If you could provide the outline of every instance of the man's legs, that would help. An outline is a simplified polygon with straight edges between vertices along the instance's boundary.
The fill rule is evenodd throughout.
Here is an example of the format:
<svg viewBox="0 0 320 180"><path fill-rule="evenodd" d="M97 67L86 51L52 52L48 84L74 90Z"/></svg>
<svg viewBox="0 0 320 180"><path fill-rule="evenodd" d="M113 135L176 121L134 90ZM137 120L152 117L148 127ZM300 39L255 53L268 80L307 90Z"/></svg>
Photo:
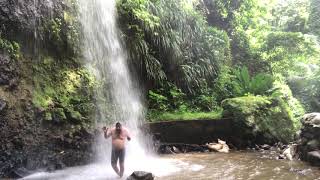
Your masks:
<svg viewBox="0 0 320 180"><path fill-rule="evenodd" d="M112 149L111 156L111 163L112 167L116 173L120 176L119 170L117 166L117 162L119 157L119 152L118 154L117 150Z"/></svg>
<svg viewBox="0 0 320 180"><path fill-rule="evenodd" d="M123 162L121 163L120 161L120 172L119 176L122 177L124 172L124 163Z"/></svg>
<svg viewBox="0 0 320 180"><path fill-rule="evenodd" d="M122 149L119 154L119 160L120 168L120 172L119 176L122 177L124 172L124 165L125 153L125 149Z"/></svg>

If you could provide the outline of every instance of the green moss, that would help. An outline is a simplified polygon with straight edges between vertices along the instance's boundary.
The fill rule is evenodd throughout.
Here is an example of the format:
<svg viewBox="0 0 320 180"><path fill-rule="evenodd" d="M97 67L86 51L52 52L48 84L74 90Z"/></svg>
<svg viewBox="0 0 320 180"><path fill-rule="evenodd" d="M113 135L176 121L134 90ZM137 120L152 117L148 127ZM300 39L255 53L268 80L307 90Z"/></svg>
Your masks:
<svg viewBox="0 0 320 180"><path fill-rule="evenodd" d="M78 111L76 111L72 110L68 112L68 117L73 121L77 122L81 122L82 116Z"/></svg>
<svg viewBox="0 0 320 180"><path fill-rule="evenodd" d="M211 120L220 119L222 114L222 109L218 109L220 110L209 112L153 112L148 115L148 120L153 122L162 121L168 121L187 120L194 120L209 119Z"/></svg>
<svg viewBox="0 0 320 180"><path fill-rule="evenodd" d="M47 19L42 27L42 31L46 38L49 51L55 50L57 56L63 57L68 56L76 56L80 54L80 47L81 43L80 38L80 27L81 25L79 21L78 14L79 16L78 9L78 3L74 0L67 0L63 3L66 5L63 12L58 16L52 19Z"/></svg>
<svg viewBox="0 0 320 180"><path fill-rule="evenodd" d="M289 86L283 82L276 81L274 84L274 85L277 90L272 95L272 97L276 98L281 99L283 100L287 110L288 111L290 116L294 123L295 129L300 129L301 125L301 124L300 120L305 113L306 112L301 102L293 96L291 90Z"/></svg>
<svg viewBox="0 0 320 180"><path fill-rule="evenodd" d="M234 124L233 124L236 129L235 131L243 136L257 138L262 136L264 142L273 142L277 141L288 142L292 140L294 135L296 131L295 126L295 122L293 118L290 110L288 106L285 101L279 98L275 98L259 96L245 96L247 97L242 97L227 99L222 102L222 106L224 110L222 115L225 117L231 118Z"/></svg>
<svg viewBox="0 0 320 180"><path fill-rule="evenodd" d="M60 18L57 18L50 20L48 24L48 27L47 27L49 31L49 38L54 42L56 46L62 46L63 42L63 40L61 36L62 30L62 20Z"/></svg>
<svg viewBox="0 0 320 180"><path fill-rule="evenodd" d="M20 57L20 45L16 42L12 41L12 42L2 38L1 37L0 35L0 50L5 50L12 58L17 59Z"/></svg>
<svg viewBox="0 0 320 180"><path fill-rule="evenodd" d="M44 119L47 121L52 121L52 114L50 112L46 112L45 115Z"/></svg>
<svg viewBox="0 0 320 180"><path fill-rule="evenodd" d="M52 114L53 118L54 119L58 121L63 121L67 120L67 118L64 112L64 109L62 108L56 108L52 110Z"/></svg>
<svg viewBox="0 0 320 180"><path fill-rule="evenodd" d="M71 59L62 59L64 60L54 59L50 56L40 57L41 61L37 64L33 64L33 70L34 74L33 79L35 89L33 95L33 102L36 107L46 112L50 113L54 116L75 123L80 123L84 120L89 120L92 114L94 109L92 104L93 100L93 89L95 85L95 79L86 69L78 67L76 62ZM46 114L44 119L48 119ZM58 107L59 112L56 111Z"/></svg>

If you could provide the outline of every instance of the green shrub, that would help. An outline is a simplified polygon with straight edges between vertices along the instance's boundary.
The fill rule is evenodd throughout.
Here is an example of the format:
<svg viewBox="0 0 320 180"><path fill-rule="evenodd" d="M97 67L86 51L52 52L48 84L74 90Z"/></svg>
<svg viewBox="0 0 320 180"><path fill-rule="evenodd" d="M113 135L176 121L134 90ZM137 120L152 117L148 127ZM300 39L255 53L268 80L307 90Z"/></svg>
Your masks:
<svg viewBox="0 0 320 180"><path fill-rule="evenodd" d="M7 52L11 57L11 58L18 59L20 56L20 45L16 42L12 41L14 42L9 41L5 39L2 39L0 35L0 50L3 50Z"/></svg>
<svg viewBox="0 0 320 180"><path fill-rule="evenodd" d="M163 87L159 88L156 90L149 90L148 97L148 106L151 111L174 112L198 112L202 111L207 112L214 111L218 109L218 104L214 93L212 90L204 88L200 94L194 95L190 94L186 94L180 89L172 83L168 83Z"/></svg>
<svg viewBox="0 0 320 180"><path fill-rule="evenodd" d="M240 96L250 93L256 95L266 95L268 90L272 89L273 85L273 81L274 81L272 76L268 74L262 73L260 73L256 75L251 77L250 75L247 67L242 67L242 68L235 71L235 79L237 83L236 86L238 86L240 90Z"/></svg>
<svg viewBox="0 0 320 180"><path fill-rule="evenodd" d="M149 90L148 98L149 102L149 108L152 109L156 109L160 111L167 111L169 109L169 105L167 97L163 96L164 95L158 94L156 93L151 90Z"/></svg>
<svg viewBox="0 0 320 180"><path fill-rule="evenodd" d="M246 96L235 98L227 99L222 102L222 106L224 110L222 115L225 117L231 118L235 129L235 134L237 134L245 139L250 140L256 142L269 143L273 143L277 141L288 142L292 140L296 131L295 124L294 120L288 106L282 99L260 96Z"/></svg>

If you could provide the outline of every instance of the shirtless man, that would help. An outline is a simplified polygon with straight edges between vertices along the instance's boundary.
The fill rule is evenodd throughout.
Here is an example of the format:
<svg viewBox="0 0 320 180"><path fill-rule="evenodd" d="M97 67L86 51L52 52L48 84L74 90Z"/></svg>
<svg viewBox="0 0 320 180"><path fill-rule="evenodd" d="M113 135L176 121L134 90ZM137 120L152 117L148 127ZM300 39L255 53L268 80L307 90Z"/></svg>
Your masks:
<svg viewBox="0 0 320 180"><path fill-rule="evenodd" d="M131 138L127 129L123 127L122 127L121 123L117 122L115 127L114 127L109 130L109 128L104 127L102 128L104 132L104 136L106 139L110 137L111 135L112 139L112 147L111 160L111 164L115 172L121 177L123 176L124 170L125 149L125 144L126 138L129 142L131 139ZM119 158L120 169L120 173L117 166L117 162Z"/></svg>

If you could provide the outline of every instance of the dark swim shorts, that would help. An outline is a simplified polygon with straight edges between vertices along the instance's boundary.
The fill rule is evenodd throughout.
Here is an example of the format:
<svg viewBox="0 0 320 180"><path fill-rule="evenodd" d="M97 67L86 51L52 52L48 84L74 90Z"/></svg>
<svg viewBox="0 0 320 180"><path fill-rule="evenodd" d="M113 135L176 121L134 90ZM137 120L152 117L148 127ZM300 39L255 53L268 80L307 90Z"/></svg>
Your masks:
<svg viewBox="0 0 320 180"><path fill-rule="evenodd" d="M119 158L119 162L122 163L124 162L125 154L125 149L119 149L121 150L116 149L112 149L111 158L111 162L112 164L116 164Z"/></svg>

